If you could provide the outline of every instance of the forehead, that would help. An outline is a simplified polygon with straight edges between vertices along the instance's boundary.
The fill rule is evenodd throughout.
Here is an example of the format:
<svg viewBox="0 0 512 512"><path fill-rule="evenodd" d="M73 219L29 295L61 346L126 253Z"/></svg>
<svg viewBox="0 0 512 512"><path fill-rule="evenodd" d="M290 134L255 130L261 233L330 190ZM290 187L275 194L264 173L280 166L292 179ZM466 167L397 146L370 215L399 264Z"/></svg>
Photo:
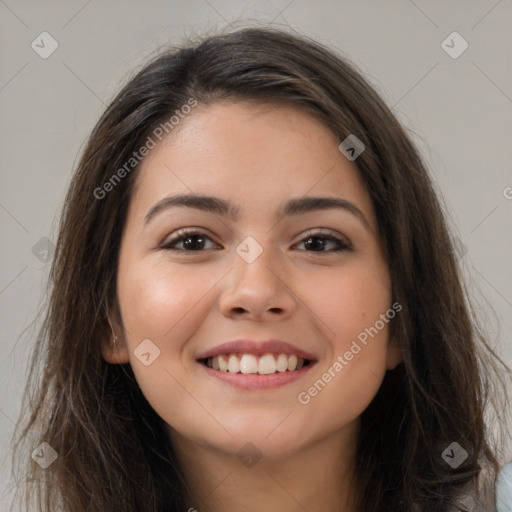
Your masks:
<svg viewBox="0 0 512 512"><path fill-rule="evenodd" d="M155 146L144 159L139 170L132 199L132 206L139 216L144 216L153 204L172 193L191 193L213 195L225 198L240 206L241 218L246 210L252 214L258 211L262 214L282 203L284 197L299 197L307 195L334 195L355 201L365 213L371 225L375 227L372 204L355 165L344 157L338 149L339 141L333 132L314 115L304 110L284 105L222 102L205 107L199 106L179 123L171 133Z"/></svg>

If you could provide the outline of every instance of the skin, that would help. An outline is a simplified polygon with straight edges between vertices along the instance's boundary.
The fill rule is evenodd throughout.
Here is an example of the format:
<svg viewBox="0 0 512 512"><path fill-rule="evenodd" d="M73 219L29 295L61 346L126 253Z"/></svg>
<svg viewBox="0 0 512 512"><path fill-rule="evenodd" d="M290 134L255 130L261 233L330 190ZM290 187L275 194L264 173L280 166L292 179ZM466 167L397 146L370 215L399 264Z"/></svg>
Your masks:
<svg viewBox="0 0 512 512"><path fill-rule="evenodd" d="M169 434L190 485L190 506L202 511L259 511L263 502L267 511L315 510L356 512L348 496L358 432L359 417L376 393L387 370L395 367L402 359L397 340L390 340L388 323L306 406L298 402L298 393L308 390L365 329L371 326L391 307L391 281L372 203L354 165L339 150L337 137L311 113L287 106L224 102L197 108L147 155L138 174L122 239L118 271L118 294L121 318L114 318L113 328L118 338L115 349L112 341L103 347L103 358L113 364L130 362L144 396L167 424ZM196 360L198 353L239 337L261 340L280 338L316 355L317 362L303 378L276 389L253 391L237 389L209 375ZM160 213L144 226L144 219L149 209L164 197L179 193L198 193L233 200L239 207L239 220L178 206ZM359 207L367 221L368 228L353 214L339 209L320 210L293 216L275 218L282 202L307 195L341 197ZM181 228L196 228L207 236L199 251L187 250L183 241L177 245L181 252L158 248ZM306 244L309 235L323 228L352 245L353 251L332 252L337 243L327 240L324 250ZM261 255L250 265L236 253L236 247L249 235L264 249ZM141 363L133 351L147 338L162 352L148 367ZM252 467L245 466L235 454L250 441L263 457Z"/></svg>

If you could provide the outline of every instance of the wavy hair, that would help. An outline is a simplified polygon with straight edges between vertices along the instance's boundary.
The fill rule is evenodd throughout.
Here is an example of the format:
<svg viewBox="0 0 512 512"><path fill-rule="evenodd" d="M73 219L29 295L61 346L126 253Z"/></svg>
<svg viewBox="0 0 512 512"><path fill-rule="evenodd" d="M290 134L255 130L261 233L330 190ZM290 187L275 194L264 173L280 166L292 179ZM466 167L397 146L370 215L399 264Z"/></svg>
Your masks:
<svg viewBox="0 0 512 512"><path fill-rule="evenodd" d="M390 327L390 336L398 336L404 363L387 373L378 392L361 417L361 428L357 451L358 510L366 512L445 512L452 510L492 509L499 456L485 412L505 394L500 364L509 371L495 353L476 322L440 199L419 152L393 113L355 65L326 46L294 31L255 26L202 37L183 46L163 49L131 77L103 113L89 137L75 171L62 210L56 248L50 272L48 300L34 350L13 446L13 465L20 466L18 490L22 507L34 503L38 511L164 512L186 510L183 497L187 485L161 419L143 396L129 364L115 365L105 362L99 348L110 336L109 314L119 313L116 294L117 264L122 234L138 165L134 165L105 195L98 192L145 142L150 134L192 98L204 107L219 101L287 104L315 114L341 140L354 133L366 147L354 163L372 200L389 259L393 299L404 307ZM28 455L44 440L59 454L56 460L45 470ZM455 441L469 453L467 459L455 470L442 459L442 450Z"/></svg>

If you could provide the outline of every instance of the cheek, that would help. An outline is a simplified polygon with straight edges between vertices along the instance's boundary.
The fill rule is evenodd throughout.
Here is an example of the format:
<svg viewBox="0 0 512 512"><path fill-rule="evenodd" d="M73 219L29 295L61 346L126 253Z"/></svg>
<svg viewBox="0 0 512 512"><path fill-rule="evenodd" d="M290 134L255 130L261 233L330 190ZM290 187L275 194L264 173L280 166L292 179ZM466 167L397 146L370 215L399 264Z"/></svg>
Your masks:
<svg viewBox="0 0 512 512"><path fill-rule="evenodd" d="M343 350L346 344L350 345L350 341L366 328L374 325L381 315L387 311L391 304L391 288L388 274L386 269L361 264L348 266L334 271L330 269L326 271L318 272L304 280L304 288L300 293L309 307L321 321L321 325L326 337L332 341L333 348L337 350Z"/></svg>
<svg viewBox="0 0 512 512"><path fill-rule="evenodd" d="M180 423L180 418L198 417L211 429L215 428L214 422L195 401L190 399L190 393L195 394L193 373L189 373L191 362L183 356L187 341L193 336L211 305L208 300L207 291L212 289L220 277L213 272L200 272L197 267L183 265L180 269L166 262L147 261L131 266L125 273L120 265L118 290L121 310L127 333L127 342L130 354L130 362L140 389L150 404L163 419L169 423ZM151 340L160 351L159 355L147 366L142 363L134 353L141 342L147 339ZM183 391L184 384L188 392Z"/></svg>
<svg viewBox="0 0 512 512"><path fill-rule="evenodd" d="M182 339L176 337L176 332L182 332L186 325L193 324L194 316L204 308L201 300L218 279L211 273L202 273L196 268L181 268L177 270L169 264L149 264L132 267L124 279L120 279L118 290L124 319L129 333L141 337L153 337L163 343L166 338Z"/></svg>
<svg viewBox="0 0 512 512"><path fill-rule="evenodd" d="M374 267L353 265L350 269L341 269L337 275L331 274L316 280L319 286L309 297L322 321L325 337L330 340L330 353L315 376L302 391L299 401L305 407L304 412L318 428L326 428L334 430L358 417L368 405L378 391L386 370L386 356L389 328L389 323L394 315L385 314L391 309L391 287L387 271L384 267Z"/></svg>

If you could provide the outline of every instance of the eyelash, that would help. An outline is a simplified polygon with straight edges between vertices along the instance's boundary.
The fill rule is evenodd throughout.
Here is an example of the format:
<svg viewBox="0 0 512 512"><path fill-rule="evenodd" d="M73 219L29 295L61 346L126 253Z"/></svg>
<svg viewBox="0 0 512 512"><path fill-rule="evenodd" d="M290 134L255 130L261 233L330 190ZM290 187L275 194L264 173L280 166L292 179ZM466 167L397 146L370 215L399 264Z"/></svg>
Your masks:
<svg viewBox="0 0 512 512"><path fill-rule="evenodd" d="M169 250L175 252L184 252L195 253L203 252L206 250L194 250L176 249L172 246L188 238L198 236L213 241L209 236L199 231L192 229L181 229L176 232L176 236L160 246L160 249ZM326 253L348 251L353 251L352 246L339 238L322 232L309 232L299 243L300 243L311 238L317 238L336 242L338 246L336 249L328 251L306 251L304 252L321 253Z"/></svg>

